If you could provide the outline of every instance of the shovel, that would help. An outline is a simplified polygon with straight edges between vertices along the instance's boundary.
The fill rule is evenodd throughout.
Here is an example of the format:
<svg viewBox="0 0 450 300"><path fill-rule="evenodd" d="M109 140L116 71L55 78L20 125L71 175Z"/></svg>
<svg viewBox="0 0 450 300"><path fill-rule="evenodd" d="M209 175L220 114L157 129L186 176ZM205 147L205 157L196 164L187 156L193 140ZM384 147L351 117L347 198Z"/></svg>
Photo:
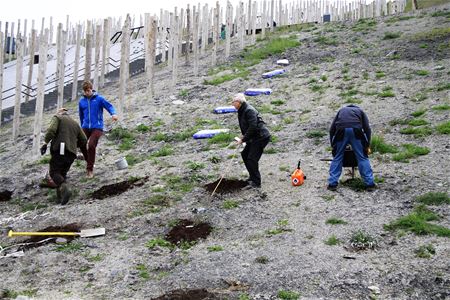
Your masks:
<svg viewBox="0 0 450 300"><path fill-rule="evenodd" d="M71 236L88 237L92 237L105 235L105 228L96 228L94 229L88 229L82 230L79 232L15 232L11 230L7 233L9 237L20 236Z"/></svg>

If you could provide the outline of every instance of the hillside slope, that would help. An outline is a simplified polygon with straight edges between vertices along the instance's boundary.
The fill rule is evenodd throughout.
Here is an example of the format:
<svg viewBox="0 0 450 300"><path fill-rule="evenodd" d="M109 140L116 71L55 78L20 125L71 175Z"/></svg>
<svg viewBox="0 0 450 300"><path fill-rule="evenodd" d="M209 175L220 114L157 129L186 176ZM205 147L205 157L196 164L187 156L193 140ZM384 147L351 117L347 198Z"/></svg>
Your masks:
<svg viewBox="0 0 450 300"><path fill-rule="evenodd" d="M121 124L107 124L108 130L99 145L94 179L85 178L84 161L75 161L67 179L77 194L66 206L54 204L55 191L38 187L48 165L28 157L32 144L32 117L22 120L23 131L17 143L10 142L11 125L0 129L1 190L14 191L11 201L0 201L2 298L14 298L18 293L37 299L153 299L165 294L174 299L173 290L185 299L297 299L299 295L303 299L445 299L449 297L450 210L449 199L450 141L449 137L450 87L450 16L448 5L437 10L421 11L416 14L362 21L281 28L275 34L240 54L235 49L229 62L213 70L206 67L209 56L201 57L203 77L193 78L191 66L182 66L175 94L170 92L171 75L167 67L157 69L156 97L147 101L145 94L146 83L144 74L131 79L128 90L129 112ZM379 188L371 193L360 190L359 180L348 181L351 177L346 170L337 193L325 190L329 163L320 159L331 158L327 130L337 110L348 103L357 103L367 112L375 137L371 161ZM236 114L219 115L211 113L215 107L229 104L231 95L253 87L267 87L275 91L269 96L248 97L248 101L258 109L274 136L260 162L263 189L212 195L203 186L225 176L225 183L248 177L236 149L227 146L239 132ZM106 236L73 240L68 244L42 243L26 249L22 257L5 257L18 250L25 238L7 238L7 230L32 231L71 224L71 229L106 227ZM299 41L299 45L265 58L257 55L276 39ZM178 225L190 234L195 229L206 237L195 242L183 241L176 246L168 242L175 234L171 229ZM231 134L210 140L195 140L190 136L199 129L229 128ZM290 60L286 75L263 80L260 74L277 68L275 61L284 57ZM300 159L308 180L300 187L291 187L289 177ZM125 193L95 197L106 193L100 188L123 181ZM99 92L117 104L118 85L114 84ZM125 155L131 167L117 171L113 162ZM70 113L77 119L77 103L69 103ZM217 85L206 84L234 78ZM184 101L182 105L173 104L176 99ZM109 188L117 194L121 187ZM46 127L52 115L46 114Z"/></svg>

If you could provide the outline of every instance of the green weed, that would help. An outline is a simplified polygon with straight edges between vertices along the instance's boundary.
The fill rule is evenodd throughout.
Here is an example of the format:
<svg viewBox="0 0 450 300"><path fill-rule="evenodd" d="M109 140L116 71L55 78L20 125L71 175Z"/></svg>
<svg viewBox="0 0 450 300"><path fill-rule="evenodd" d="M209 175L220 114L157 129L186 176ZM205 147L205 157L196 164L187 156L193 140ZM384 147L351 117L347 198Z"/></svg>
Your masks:
<svg viewBox="0 0 450 300"><path fill-rule="evenodd" d="M150 131L150 127L146 125L142 124L140 124L136 127L136 131L143 133Z"/></svg>
<svg viewBox="0 0 450 300"><path fill-rule="evenodd" d="M224 132L216 135L209 139L208 138L208 143L211 144L219 144L223 146L228 146L234 139L234 134L230 132Z"/></svg>
<svg viewBox="0 0 450 300"><path fill-rule="evenodd" d="M204 163L189 161L187 163L188 168L193 171L197 171L202 169L205 168L205 164Z"/></svg>
<svg viewBox="0 0 450 300"><path fill-rule="evenodd" d="M311 130L306 133L306 137L311 138L321 138L327 135L328 133L326 131L322 130Z"/></svg>
<svg viewBox="0 0 450 300"><path fill-rule="evenodd" d="M54 249L55 251L67 253L73 253L79 251L80 251L86 246L80 242L70 242L68 243L56 246Z"/></svg>
<svg viewBox="0 0 450 300"><path fill-rule="evenodd" d="M331 235L328 239L324 241L325 244L329 246L332 246L340 244L341 242L335 235Z"/></svg>
<svg viewBox="0 0 450 300"><path fill-rule="evenodd" d="M337 218L330 218L328 219L327 219L325 223L327 224L334 225L342 224L343 225L348 224L347 222L341 219Z"/></svg>
<svg viewBox="0 0 450 300"><path fill-rule="evenodd" d="M140 264L136 266L136 269L139 273L139 277L141 277L143 279L148 280L150 277L147 267L143 264Z"/></svg>
<svg viewBox="0 0 450 300"><path fill-rule="evenodd" d="M428 136L432 134L432 129L429 127L405 127L407 128L402 128L399 132L402 134L409 135L413 135L416 137L423 137Z"/></svg>
<svg viewBox="0 0 450 300"><path fill-rule="evenodd" d="M392 87L386 86L388 87L383 88L383 91L380 93L378 95L383 98L390 97L395 97L395 95L393 91L392 92Z"/></svg>
<svg viewBox="0 0 450 300"><path fill-rule="evenodd" d="M402 33L400 32L386 32L384 35L383 40L386 40L395 39L401 36Z"/></svg>
<svg viewBox="0 0 450 300"><path fill-rule="evenodd" d="M359 250L369 249L373 249L377 246L377 242L375 238L374 238L370 235L362 230L357 230L359 231L354 232L351 237L350 239L350 243L353 248Z"/></svg>
<svg viewBox="0 0 450 300"><path fill-rule="evenodd" d="M414 40L427 40L431 41L443 39L448 38L449 35L450 37L450 27L444 27L442 28L433 28L433 29L429 31L425 31L412 35L411 39Z"/></svg>
<svg viewBox="0 0 450 300"><path fill-rule="evenodd" d="M429 75L429 71L425 70L417 70L416 69L415 74L421 76L425 76Z"/></svg>
<svg viewBox="0 0 450 300"><path fill-rule="evenodd" d="M404 144L402 145L403 149L404 150L394 155L393 158L394 161L405 162L409 162L410 157L411 158L415 158L415 157L428 154L431 151L426 147L422 147L411 144Z"/></svg>
<svg viewBox="0 0 450 300"><path fill-rule="evenodd" d="M239 202L232 200L227 200L223 202L222 207L225 209L231 209L239 207Z"/></svg>
<svg viewBox="0 0 450 300"><path fill-rule="evenodd" d="M207 247L208 252L216 252L223 251L223 247L219 245L213 245L215 246L211 246Z"/></svg>
<svg viewBox="0 0 450 300"><path fill-rule="evenodd" d="M448 104L442 104L440 105L436 105L432 107L432 110L439 111L443 111L450 110L450 105Z"/></svg>
<svg viewBox="0 0 450 300"><path fill-rule="evenodd" d="M435 205L450 204L450 198L447 193L441 192L429 192L420 196L416 197L415 201L428 205Z"/></svg>
<svg viewBox="0 0 450 300"><path fill-rule="evenodd" d="M426 113L427 109L420 109L416 111L415 110L412 114L411 112L411 116L416 117L418 117L424 115Z"/></svg>
<svg viewBox="0 0 450 300"><path fill-rule="evenodd" d="M277 297L284 300L295 300L299 299L300 295L299 293L294 291L281 290L279 291L278 292Z"/></svg>
<svg viewBox="0 0 450 300"><path fill-rule="evenodd" d="M373 153L377 152L382 154L389 153L394 153L398 152L398 148L385 142L383 136L373 135L371 139L371 141L370 146Z"/></svg>
<svg viewBox="0 0 450 300"><path fill-rule="evenodd" d="M384 225L384 230L394 231L400 229L412 232L417 235L422 235L435 234L438 236L446 237L450 237L450 229L436 224L429 223L429 221L435 221L440 219L438 215L433 212L425 207L425 205L419 205L409 214L389 223L391 224Z"/></svg>
<svg viewBox="0 0 450 300"><path fill-rule="evenodd" d="M167 248L172 249L175 247L172 243L162 238L156 238L149 241L145 244L146 247L150 249L153 249L158 246L159 247Z"/></svg>
<svg viewBox="0 0 450 300"><path fill-rule="evenodd" d="M279 106L285 104L285 101L280 99L275 99L277 100L273 100L270 102L272 105Z"/></svg>
<svg viewBox="0 0 450 300"><path fill-rule="evenodd" d="M359 19L358 21L352 28L353 31L358 32L368 33L370 31L375 30L377 24L376 20L372 19Z"/></svg>
<svg viewBox="0 0 450 300"><path fill-rule="evenodd" d="M426 125L429 123L426 120L422 119L413 119L408 122L408 125L413 126L419 126Z"/></svg>
<svg viewBox="0 0 450 300"><path fill-rule="evenodd" d="M450 88L450 83L442 83L438 84L436 87L435 85L435 90L439 92L440 91L449 90Z"/></svg>
<svg viewBox="0 0 450 300"><path fill-rule="evenodd" d="M155 151L150 154L150 157L160 157L169 156L173 154L174 152L173 148L169 145L164 145L163 147L158 150Z"/></svg>
<svg viewBox="0 0 450 300"><path fill-rule="evenodd" d="M416 257L423 258L431 258L436 252L434 246L431 244L426 244L428 245L423 245L414 251L416 255Z"/></svg>
<svg viewBox="0 0 450 300"><path fill-rule="evenodd" d="M450 121L448 121L437 125L436 127L436 131L441 134L450 134Z"/></svg>
<svg viewBox="0 0 450 300"><path fill-rule="evenodd" d="M179 96L182 97L187 97L189 94L189 90L187 89L183 89L179 92Z"/></svg>
<svg viewBox="0 0 450 300"><path fill-rule="evenodd" d="M377 79L385 77L385 73L381 71L376 71L375 76Z"/></svg>

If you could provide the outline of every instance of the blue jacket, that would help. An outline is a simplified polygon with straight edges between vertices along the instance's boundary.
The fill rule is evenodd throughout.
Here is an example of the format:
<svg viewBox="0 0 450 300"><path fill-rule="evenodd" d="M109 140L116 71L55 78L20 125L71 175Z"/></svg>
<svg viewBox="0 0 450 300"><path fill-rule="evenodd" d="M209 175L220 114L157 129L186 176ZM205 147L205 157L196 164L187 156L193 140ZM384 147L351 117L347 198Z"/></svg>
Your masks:
<svg viewBox="0 0 450 300"><path fill-rule="evenodd" d="M106 109L111 115L115 115L116 113L115 109L112 104L107 101L104 97L98 94L94 90L94 93L89 99L84 96L79 100L79 111L80 123L82 128L91 129L98 129L103 130L103 109Z"/></svg>

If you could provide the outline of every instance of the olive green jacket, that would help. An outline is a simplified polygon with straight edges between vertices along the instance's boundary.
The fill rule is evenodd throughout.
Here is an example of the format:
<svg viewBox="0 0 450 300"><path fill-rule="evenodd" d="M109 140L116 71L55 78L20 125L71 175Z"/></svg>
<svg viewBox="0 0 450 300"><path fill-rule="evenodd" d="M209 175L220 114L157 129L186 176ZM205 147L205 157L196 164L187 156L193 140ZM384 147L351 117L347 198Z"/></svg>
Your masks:
<svg viewBox="0 0 450 300"><path fill-rule="evenodd" d="M77 122L70 117L67 113L59 113L52 117L50 126L47 131L45 137L45 143L52 141L51 152L59 152L61 143L65 143L65 150L77 155L77 146L84 152L86 148L87 139L86 136Z"/></svg>

